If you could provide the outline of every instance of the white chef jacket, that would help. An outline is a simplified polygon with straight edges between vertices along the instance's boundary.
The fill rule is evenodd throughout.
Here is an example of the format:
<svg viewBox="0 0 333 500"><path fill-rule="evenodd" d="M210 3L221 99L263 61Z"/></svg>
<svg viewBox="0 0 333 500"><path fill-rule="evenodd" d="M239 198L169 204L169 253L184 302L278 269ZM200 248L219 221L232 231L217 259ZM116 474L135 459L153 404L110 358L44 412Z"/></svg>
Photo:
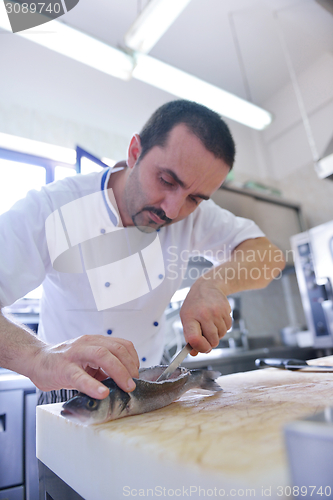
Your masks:
<svg viewBox="0 0 333 500"><path fill-rule="evenodd" d="M183 220L159 229L154 249L162 250L163 258L151 259L148 247L141 251L141 261L136 253L125 258L147 263L144 275L150 279L150 289L141 291L130 300L121 300L117 305L109 307L104 300L109 290L114 290L113 273L116 269L114 263L103 262L103 255L99 266L98 261L87 270L87 257L82 255L82 249L87 242L105 235L110 238L121 236L126 229L121 227L115 207L111 204L106 191L111 168L101 172L71 177L46 185L39 191L30 191L24 199L19 201L7 212L0 216L0 302L2 306L10 305L38 286L43 284L38 335L44 341L54 344L86 334L110 335L132 341L138 353L141 366L150 366L160 363L164 346L163 326L165 310L172 296L180 288L190 255L202 255L216 264L228 259L232 250L244 240L265 235L253 221L238 217L219 207L211 200L201 202L194 212ZM63 256L69 256L69 263L77 262L77 270L67 266ZM52 234L62 232L56 243L52 245ZM127 287L126 293L136 287L133 275L133 286ZM132 281L132 269L126 279ZM122 293L120 289L114 294L115 298ZM121 287L120 277L114 280ZM122 273L130 268L124 265Z"/></svg>

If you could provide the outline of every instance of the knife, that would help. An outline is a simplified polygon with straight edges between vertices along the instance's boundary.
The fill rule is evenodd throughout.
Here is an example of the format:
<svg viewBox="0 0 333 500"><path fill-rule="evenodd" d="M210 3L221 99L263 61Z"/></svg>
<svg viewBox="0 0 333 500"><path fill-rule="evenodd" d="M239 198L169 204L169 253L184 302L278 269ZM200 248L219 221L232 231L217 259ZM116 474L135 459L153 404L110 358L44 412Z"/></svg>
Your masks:
<svg viewBox="0 0 333 500"><path fill-rule="evenodd" d="M168 367L163 371L156 381L158 382L160 381L167 380L171 375L179 366L189 353L191 352L192 348L189 343L187 343L184 348L180 351L172 361Z"/></svg>
<svg viewBox="0 0 333 500"><path fill-rule="evenodd" d="M302 360L295 359L275 358L260 358L255 360L255 365L258 367L272 367L290 370L314 371L319 372L333 372L333 366L317 365L309 365L306 361Z"/></svg>

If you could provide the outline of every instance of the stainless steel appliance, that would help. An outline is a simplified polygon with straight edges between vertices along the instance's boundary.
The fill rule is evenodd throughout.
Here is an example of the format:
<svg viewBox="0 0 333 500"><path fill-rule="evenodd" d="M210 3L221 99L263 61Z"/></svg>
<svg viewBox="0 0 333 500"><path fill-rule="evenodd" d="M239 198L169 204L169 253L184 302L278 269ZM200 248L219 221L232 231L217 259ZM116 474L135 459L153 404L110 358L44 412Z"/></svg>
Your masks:
<svg viewBox="0 0 333 500"><path fill-rule="evenodd" d="M333 273L333 221L314 227L308 231L295 235L291 239L291 243L294 256L295 268L301 296L304 310L309 329L313 336L313 345L317 348L328 348L333 347L333 297L332 293Z"/></svg>
<svg viewBox="0 0 333 500"><path fill-rule="evenodd" d="M35 500L39 499L38 486L38 472L36 454L36 420L35 416L36 408L36 396L35 387L29 379L13 372L0 368L0 500Z"/></svg>
<svg viewBox="0 0 333 500"><path fill-rule="evenodd" d="M0 443L1 447L0 462L0 495L5 494L5 498L24 499L23 476L23 459L22 455L23 445L23 390L16 390L14 391L1 391L0 396ZM15 487L15 497L13 496L12 487ZM1 491L5 488L5 492Z"/></svg>

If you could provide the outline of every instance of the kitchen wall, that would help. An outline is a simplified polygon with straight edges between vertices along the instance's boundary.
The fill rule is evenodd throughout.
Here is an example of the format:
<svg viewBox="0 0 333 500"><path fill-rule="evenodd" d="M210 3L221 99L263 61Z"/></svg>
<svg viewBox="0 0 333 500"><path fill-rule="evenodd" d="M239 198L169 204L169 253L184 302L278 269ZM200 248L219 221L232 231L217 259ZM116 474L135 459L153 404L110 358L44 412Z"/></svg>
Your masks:
<svg viewBox="0 0 333 500"><path fill-rule="evenodd" d="M19 136L60 146L74 148L78 145L95 155L101 157L106 157L117 160L124 159L126 155L129 138L126 138L116 133L94 127L89 124L89 117L87 117L86 123L68 119L52 114L46 109L43 111L21 106L15 103L7 104L0 101L0 132Z"/></svg>
<svg viewBox="0 0 333 500"><path fill-rule="evenodd" d="M266 289L243 292L235 295L241 299L241 312L249 337L263 337L265 336L274 337L277 343L282 342L280 331L287 326L293 326L299 329L307 329L305 318L296 278L296 274L292 273L272 282ZM282 280L288 280L289 284L289 291L288 296L285 292ZM292 307L293 313L291 317L288 313L289 307ZM287 305L287 299L291 302Z"/></svg>
<svg viewBox="0 0 333 500"><path fill-rule="evenodd" d="M274 114L275 118L271 126L263 133L241 129L245 127L231 125L238 146L239 154L234 174L236 182L245 182L249 180L255 180L280 189L285 198L302 205L304 217L309 228L333 219L333 182L329 180L319 180L315 171L309 143L301 116L292 84L290 83L262 105ZM333 135L333 56L330 52L325 54L297 78L298 83L309 120L317 151L321 157Z"/></svg>

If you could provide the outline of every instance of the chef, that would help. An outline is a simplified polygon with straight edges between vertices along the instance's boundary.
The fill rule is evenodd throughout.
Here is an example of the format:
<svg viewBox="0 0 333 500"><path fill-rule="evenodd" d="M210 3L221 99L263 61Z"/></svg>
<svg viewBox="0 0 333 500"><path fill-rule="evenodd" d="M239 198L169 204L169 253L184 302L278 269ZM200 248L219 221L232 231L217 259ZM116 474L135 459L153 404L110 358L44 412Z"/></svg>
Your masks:
<svg viewBox="0 0 333 500"><path fill-rule="evenodd" d="M99 381L110 375L124 391L133 391L139 366L149 366L160 363L164 344L163 329L164 311L175 291L180 287L189 258L193 254L205 256L215 265L194 283L184 302L180 313L186 341L193 347L192 355L215 348L231 326L230 307L227 296L243 290L263 288L279 275L284 266L283 253L272 244L252 221L237 217L214 204L210 197L221 186L233 165L235 154L234 142L226 124L216 113L201 105L185 100L177 100L165 104L154 113L140 132L131 138L126 160L102 172L76 176L46 185L39 192L32 191L0 217L0 303L3 308L43 283L38 337L7 317L0 316L0 365L28 376L40 390L39 403L68 400L76 389L98 398L106 397L109 391Z"/></svg>

